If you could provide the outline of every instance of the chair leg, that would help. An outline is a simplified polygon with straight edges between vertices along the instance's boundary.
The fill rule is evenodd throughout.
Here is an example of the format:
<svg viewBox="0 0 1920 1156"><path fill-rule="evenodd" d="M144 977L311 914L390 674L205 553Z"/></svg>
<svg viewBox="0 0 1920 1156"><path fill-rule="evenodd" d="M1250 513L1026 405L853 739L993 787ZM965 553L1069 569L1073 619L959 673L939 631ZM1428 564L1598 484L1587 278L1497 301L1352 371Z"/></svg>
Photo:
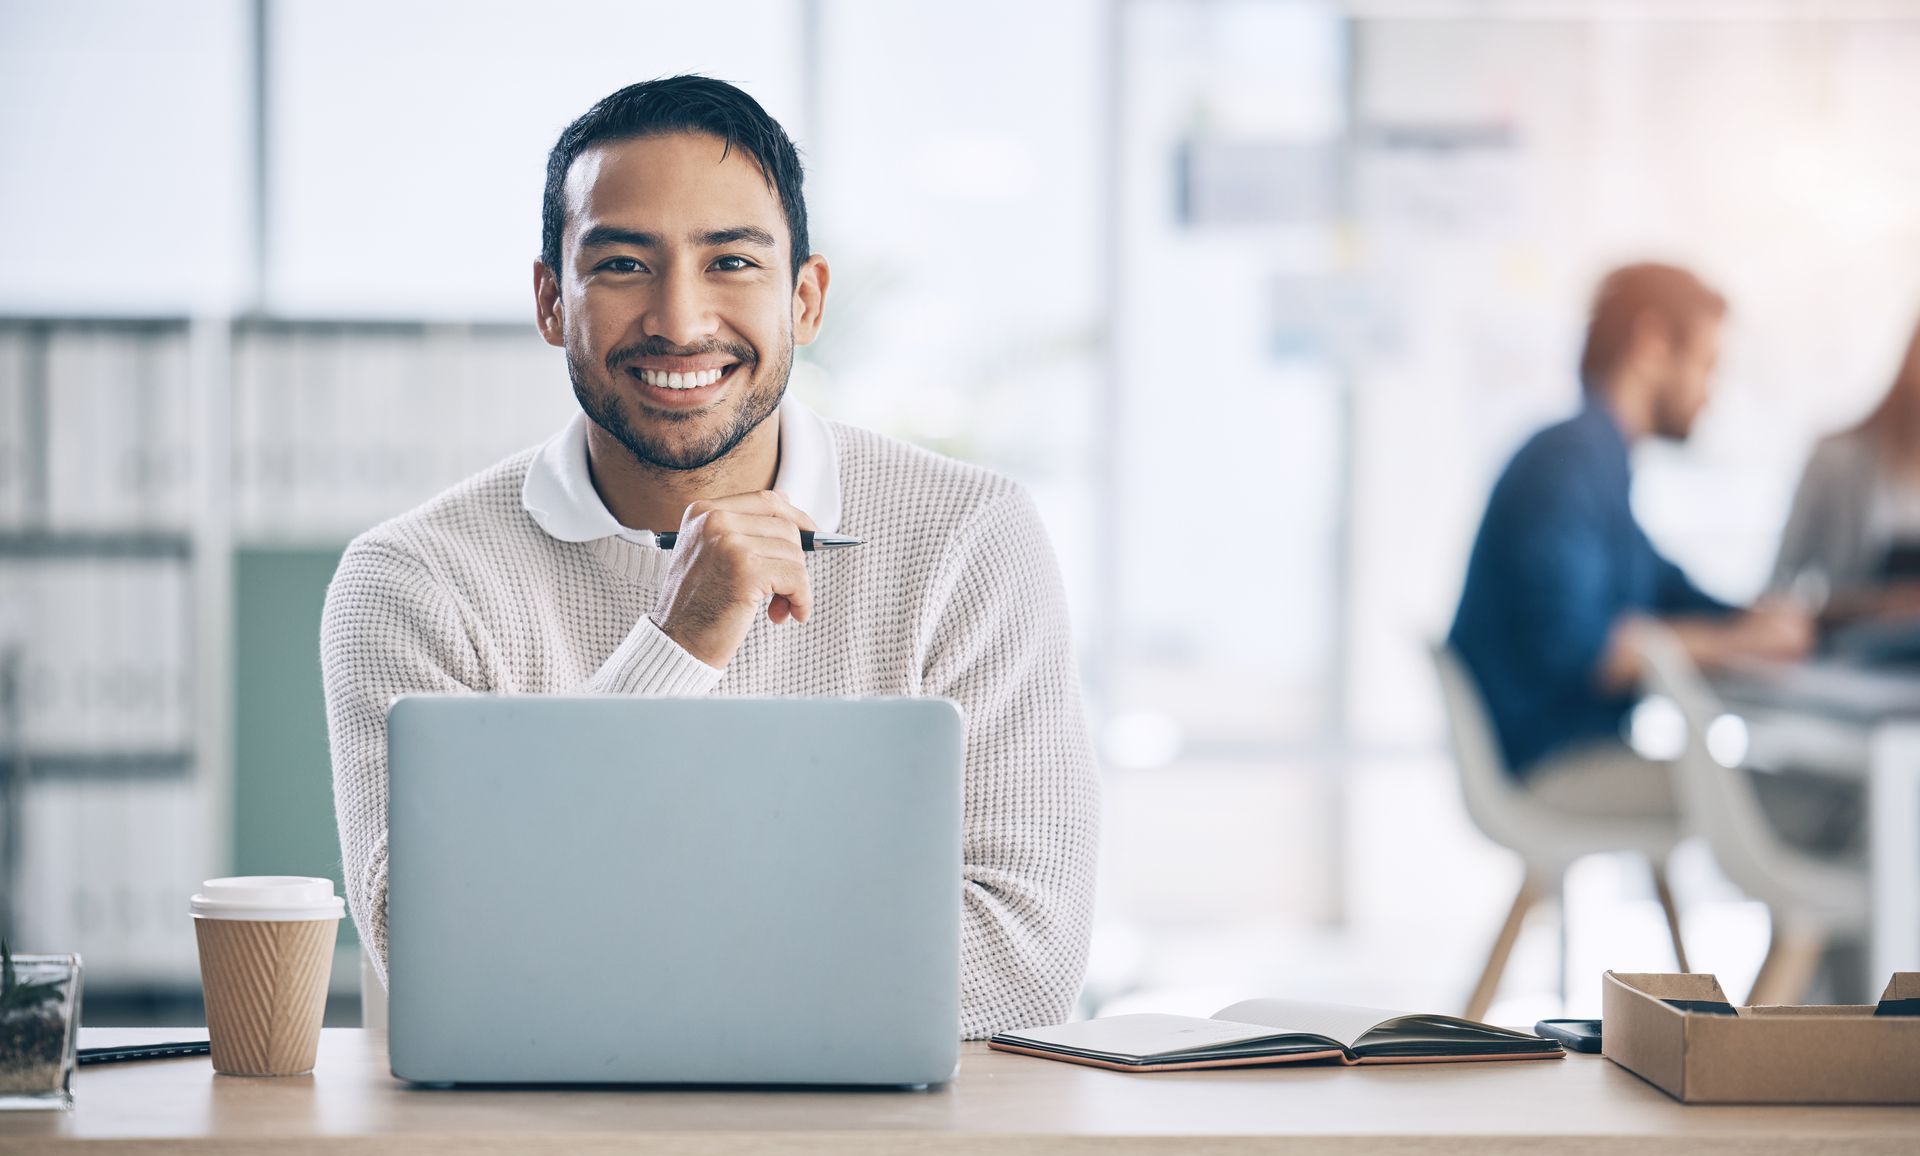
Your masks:
<svg viewBox="0 0 1920 1156"><path fill-rule="evenodd" d="M1572 984L1571 977L1571 923L1567 876L1564 871L1558 879L1554 900L1557 921L1556 936L1556 987L1561 1015L1565 1015L1570 1002Z"/></svg>
<svg viewBox="0 0 1920 1156"><path fill-rule="evenodd" d="M1466 1007L1465 1018L1479 1021L1487 1014L1526 915L1538 898L1538 890L1533 879L1523 878L1504 923L1494 943L1482 973Z"/></svg>
<svg viewBox="0 0 1920 1156"><path fill-rule="evenodd" d="M1747 999L1749 1006L1799 1003L1804 997L1818 968L1827 938L1819 931L1785 927L1776 919L1767 953Z"/></svg>
<svg viewBox="0 0 1920 1156"><path fill-rule="evenodd" d="M1665 916L1679 971L1683 973L1691 971L1683 942L1678 912L1664 867L1654 861L1651 865L1654 887Z"/></svg>

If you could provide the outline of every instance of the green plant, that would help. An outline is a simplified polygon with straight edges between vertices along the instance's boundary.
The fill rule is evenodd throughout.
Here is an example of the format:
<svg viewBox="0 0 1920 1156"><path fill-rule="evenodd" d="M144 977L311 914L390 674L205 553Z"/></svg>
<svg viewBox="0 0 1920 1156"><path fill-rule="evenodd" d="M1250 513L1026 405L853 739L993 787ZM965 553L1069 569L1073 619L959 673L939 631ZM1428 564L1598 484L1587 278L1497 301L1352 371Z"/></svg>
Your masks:
<svg viewBox="0 0 1920 1156"><path fill-rule="evenodd" d="M47 1001L59 999L64 979L41 982L22 982L18 979L9 943L0 938L0 1011L34 1008Z"/></svg>

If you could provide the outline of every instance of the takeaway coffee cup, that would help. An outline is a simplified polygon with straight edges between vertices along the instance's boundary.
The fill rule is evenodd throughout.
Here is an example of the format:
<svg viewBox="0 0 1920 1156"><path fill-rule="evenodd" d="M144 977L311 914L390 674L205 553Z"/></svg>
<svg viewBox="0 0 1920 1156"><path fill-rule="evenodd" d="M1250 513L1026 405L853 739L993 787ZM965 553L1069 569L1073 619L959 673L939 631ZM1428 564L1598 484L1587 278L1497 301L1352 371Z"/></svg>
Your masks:
<svg viewBox="0 0 1920 1156"><path fill-rule="evenodd" d="M199 955L214 1071L231 1075L260 1076L297 1075L310 1071L314 1065L338 926L345 907L329 879L291 876L245 876L206 880L191 902Z"/></svg>

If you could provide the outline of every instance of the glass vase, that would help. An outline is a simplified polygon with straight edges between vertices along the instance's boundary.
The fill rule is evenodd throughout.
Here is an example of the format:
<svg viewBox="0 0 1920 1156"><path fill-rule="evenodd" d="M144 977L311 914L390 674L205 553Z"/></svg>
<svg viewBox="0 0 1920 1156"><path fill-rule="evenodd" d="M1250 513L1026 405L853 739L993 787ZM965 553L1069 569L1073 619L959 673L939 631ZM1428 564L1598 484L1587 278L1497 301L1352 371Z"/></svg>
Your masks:
<svg viewBox="0 0 1920 1156"><path fill-rule="evenodd" d="M0 990L0 1109L70 1109L73 1104L71 1085L75 1066L82 968L79 954L50 955L13 955L13 995ZM47 995L48 989L49 984L57 994Z"/></svg>

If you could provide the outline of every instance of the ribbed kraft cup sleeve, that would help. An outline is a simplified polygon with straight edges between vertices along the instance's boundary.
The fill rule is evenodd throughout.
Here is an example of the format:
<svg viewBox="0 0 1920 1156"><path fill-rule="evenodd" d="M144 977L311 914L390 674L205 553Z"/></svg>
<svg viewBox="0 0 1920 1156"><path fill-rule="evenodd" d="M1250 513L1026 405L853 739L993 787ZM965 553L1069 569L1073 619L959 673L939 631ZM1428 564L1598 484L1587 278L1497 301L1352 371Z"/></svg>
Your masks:
<svg viewBox="0 0 1920 1156"><path fill-rule="evenodd" d="M223 1074L255 1076L299 1075L313 1069L325 1006L339 920L279 921L195 918L213 1068Z"/></svg>

